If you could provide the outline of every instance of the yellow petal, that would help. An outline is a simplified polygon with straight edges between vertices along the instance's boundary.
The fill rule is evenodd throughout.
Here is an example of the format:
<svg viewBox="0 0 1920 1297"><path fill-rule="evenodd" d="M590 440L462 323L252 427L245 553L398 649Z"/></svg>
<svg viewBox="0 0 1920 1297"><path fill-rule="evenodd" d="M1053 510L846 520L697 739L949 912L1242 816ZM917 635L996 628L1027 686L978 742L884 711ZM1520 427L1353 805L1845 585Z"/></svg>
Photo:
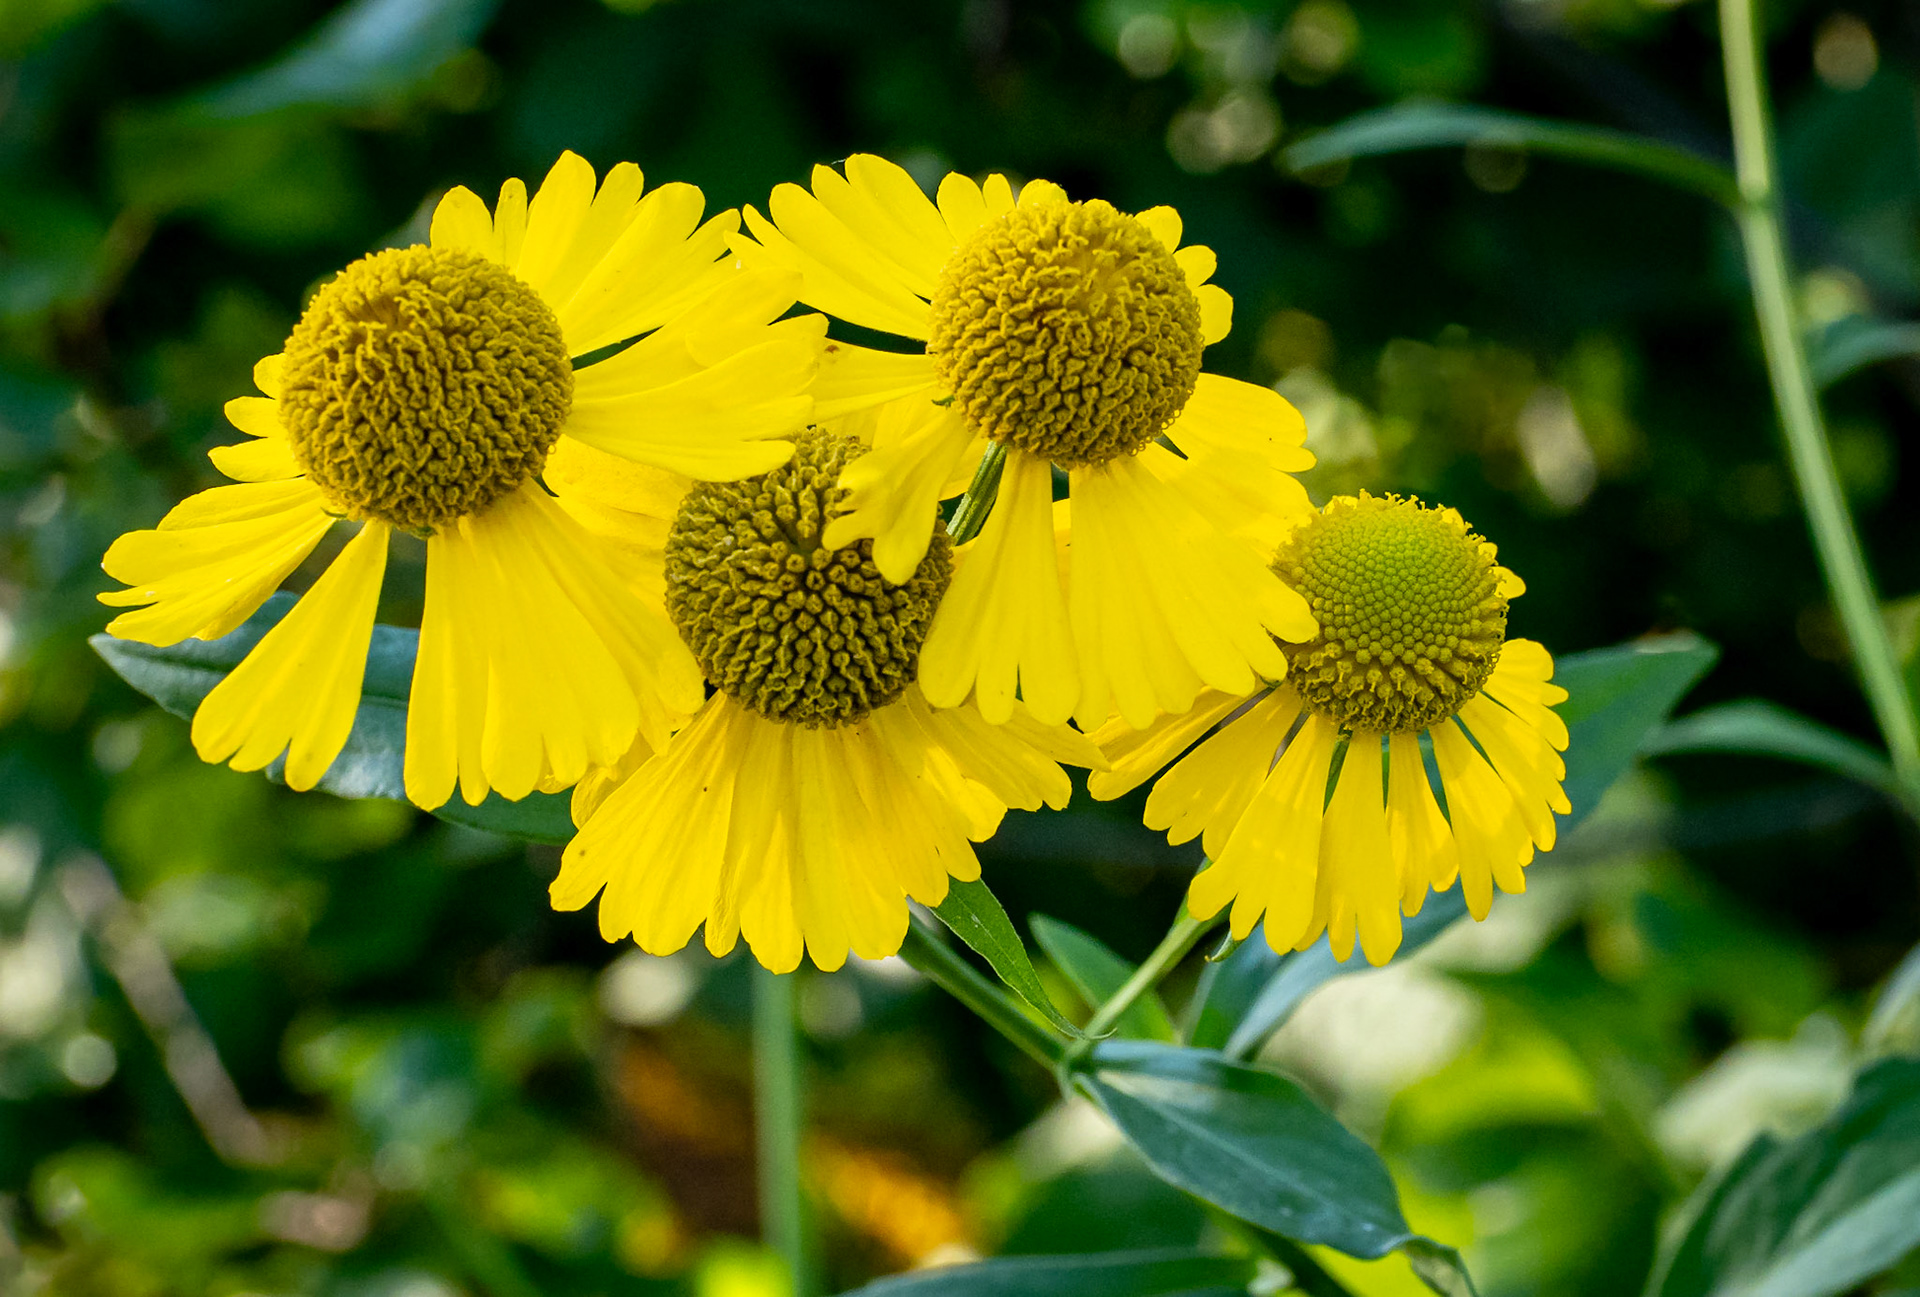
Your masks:
<svg viewBox="0 0 1920 1297"><path fill-rule="evenodd" d="M518 178L508 178L502 185L493 217L494 233L501 261L510 268L517 270L523 250L528 221L529 205L525 183Z"/></svg>
<svg viewBox="0 0 1920 1297"><path fill-rule="evenodd" d="M1217 269L1217 256L1210 248L1200 245L1193 245L1179 250L1175 255L1175 261L1179 265L1188 284L1196 290L1207 282ZM1209 343L1215 339L1208 338Z"/></svg>
<svg viewBox="0 0 1920 1297"><path fill-rule="evenodd" d="M942 181L938 191L937 204L952 244L956 246L971 237L976 230L990 218L981 187L970 178L958 173L949 173Z"/></svg>
<svg viewBox="0 0 1920 1297"><path fill-rule="evenodd" d="M286 785L300 791L311 789L336 758L348 738L355 719L387 553L388 526L370 521L347 545L304 597L204 699L193 717L192 738L201 759L215 763L230 760L235 770L259 770L286 752Z"/></svg>
<svg viewBox="0 0 1920 1297"><path fill-rule="evenodd" d="M1272 638L1309 639L1315 630L1303 599L1282 585L1250 547L1226 534L1134 457L1072 472L1073 526L1070 608L1083 685L1077 712L1084 729L1105 722L1114 709L1137 727L1150 723L1156 711L1185 712L1203 685L1238 695L1252 693L1259 678L1274 680L1285 674L1285 660Z"/></svg>
<svg viewBox="0 0 1920 1297"><path fill-rule="evenodd" d="M1334 725L1316 713L1312 714L1249 803L1218 858L1195 878L1189 892L1189 907L1197 917L1208 917L1232 899L1231 931L1244 940L1264 913L1267 941L1277 952L1291 948L1312 920L1328 774L1337 739Z"/></svg>
<svg viewBox="0 0 1920 1297"><path fill-rule="evenodd" d="M1430 730L1455 839L1459 847L1461 883L1469 911L1477 921L1490 911L1493 886L1514 894L1525 890L1523 866L1533 858L1534 846L1511 793L1451 719Z"/></svg>
<svg viewBox="0 0 1920 1297"><path fill-rule="evenodd" d="M1254 794L1265 780L1303 706L1292 690L1280 686L1259 700L1243 715L1231 720L1165 773L1149 795L1143 820L1147 827L1167 832L1170 844L1178 845L1200 836L1208 853L1217 857L1231 837Z"/></svg>
<svg viewBox="0 0 1920 1297"><path fill-rule="evenodd" d="M1437 805L1426 771L1417 734L1397 732L1389 737L1388 832L1396 875L1400 883L1402 911L1409 916L1419 913L1429 888L1440 892L1451 886L1459 871L1459 854L1452 830Z"/></svg>
<svg viewBox="0 0 1920 1297"><path fill-rule="evenodd" d="M1566 750L1569 736L1565 722L1550 709L1567 698L1566 690L1550 683L1553 669L1551 657L1538 642L1517 639L1507 641L1484 688L1486 694L1509 708L1558 750Z"/></svg>
<svg viewBox="0 0 1920 1297"><path fill-rule="evenodd" d="M929 327L927 302L916 294L842 223L804 189L791 184L778 186L770 197L771 223L750 207L745 210L746 225L768 261L804 275L802 301L845 321L885 332L925 340ZM747 258L753 256L746 245L736 241L734 250Z"/></svg>
<svg viewBox="0 0 1920 1297"><path fill-rule="evenodd" d="M277 400L267 397L240 397L227 401L223 409L227 419L239 430L256 438L284 438L285 432L279 418ZM279 356L268 359L279 360Z"/></svg>
<svg viewBox="0 0 1920 1297"><path fill-rule="evenodd" d="M850 492L822 535L825 546L838 549L867 537L873 538L873 558L882 575L895 584L906 584L926 555L934 528L940 525L938 500L975 440L958 414L920 397L911 397L882 406L877 415L874 449L850 462L842 472L841 485Z"/></svg>
<svg viewBox="0 0 1920 1297"><path fill-rule="evenodd" d="M432 247L467 251L494 260L501 260L500 250L492 216L481 198L464 186L456 186L447 192L436 207L431 222L429 238Z"/></svg>
<svg viewBox="0 0 1920 1297"><path fill-rule="evenodd" d="M957 706L972 693L985 719L998 724L1011 717L1016 690L1036 717L1046 724L1061 724L1072 714L1078 688L1072 632L1057 562L1051 511L1051 466L1045 461L1018 451L1008 454L996 502L980 535L957 556L953 581L935 616L921 658L920 681L929 701L936 706Z"/></svg>
<svg viewBox="0 0 1920 1297"><path fill-rule="evenodd" d="M663 325L740 274L727 255L727 242L738 228L738 213L728 210L701 224L705 198L695 186L675 183L662 186L632 204L618 234L593 263L585 268L576 287L556 309L573 354L581 354ZM765 318L773 319L797 298L797 281L779 309Z"/></svg>
<svg viewBox="0 0 1920 1297"><path fill-rule="evenodd" d="M1301 483L1292 475L1312 467L1315 458L1303 447L1307 428L1297 409L1269 388L1211 375L1200 375L1193 394L1166 435L1188 457L1174 468L1165 455L1146 455L1143 460L1228 531L1270 544L1282 531L1314 508Z"/></svg>
<svg viewBox="0 0 1920 1297"><path fill-rule="evenodd" d="M116 617L106 628L111 635L157 645L169 645L189 637L215 639L231 631L251 616L308 555L333 522L318 491L302 478L291 481L220 487L198 494L175 508L156 530L129 532L115 541L102 560L107 573L130 588L100 594L100 601L115 606L151 605Z"/></svg>
<svg viewBox="0 0 1920 1297"><path fill-rule="evenodd" d="M874 154L854 154L845 161L845 178L827 167L815 167L812 178L813 195L869 250L869 256L884 259L893 278L920 298L929 298L955 243L939 211L905 169Z"/></svg>
<svg viewBox="0 0 1920 1297"><path fill-rule="evenodd" d="M302 471L294 459L290 443L279 437L266 437L247 443L213 447L208 452L210 461L226 476L240 482L280 481L298 476Z"/></svg>
<svg viewBox="0 0 1920 1297"><path fill-rule="evenodd" d="M1194 290L1201 309L1203 343L1210 346L1222 341L1231 331L1233 311L1232 298L1224 290L1213 284L1203 284Z"/></svg>
<svg viewBox="0 0 1920 1297"><path fill-rule="evenodd" d="M1024 207L1063 204L1069 201L1066 191L1056 183L1041 179L1036 179L1028 182L1021 188L1019 196L1019 205Z"/></svg>
<svg viewBox="0 0 1920 1297"><path fill-rule="evenodd" d="M1174 207L1162 205L1138 213L1136 217L1170 253L1179 248L1183 232L1182 218Z"/></svg>
<svg viewBox="0 0 1920 1297"><path fill-rule="evenodd" d="M1091 736L1109 761L1111 770L1089 776L1088 791L1097 800L1112 800L1140 786L1227 715L1250 700L1244 696L1207 689L1197 696L1192 709L1182 714L1161 714L1146 729L1136 729L1123 719L1115 717Z"/></svg>
<svg viewBox="0 0 1920 1297"><path fill-rule="evenodd" d="M596 184L594 169L577 154L567 150L560 155L529 204L526 229L516 273L553 305L557 298L546 291L550 280L572 249L574 240L592 205Z"/></svg>
<svg viewBox="0 0 1920 1297"><path fill-rule="evenodd" d="M932 362L924 353L904 354L884 352L833 341L826 345L814 391L817 420L825 421L854 411L924 393L932 400L934 380Z"/></svg>
<svg viewBox="0 0 1920 1297"><path fill-rule="evenodd" d="M1565 776L1565 765L1546 739L1497 702L1477 696L1463 706L1458 718L1466 725L1513 796L1535 845L1544 851L1553 849L1557 837L1554 813L1568 814L1571 808L1561 783Z"/></svg>
<svg viewBox="0 0 1920 1297"><path fill-rule="evenodd" d="M990 791L1003 805L1033 811L1044 805L1062 810L1071 796L1071 782L1059 764L1026 742L1015 726L991 724L973 708L933 709L916 690L910 688L901 705L908 706L922 727L953 757L964 774Z"/></svg>
<svg viewBox="0 0 1920 1297"><path fill-rule="evenodd" d="M564 432L592 447L643 463L705 480L732 480L771 470L791 457L792 443L783 439L803 429L811 415L811 397L805 393L817 367L817 348L802 341L785 339L764 343L660 388L604 397L594 385L578 391ZM582 380L601 366L581 371Z"/></svg>
<svg viewBox="0 0 1920 1297"><path fill-rule="evenodd" d="M1316 916L1324 914L1331 950L1339 961L1351 957L1356 931L1368 962L1377 966L1387 963L1402 940L1398 881L1390 849L1382 781L1381 734L1359 730L1353 734L1325 815L1320 871L1315 902Z"/></svg>
<svg viewBox="0 0 1920 1297"><path fill-rule="evenodd" d="M260 391L270 398L276 399L280 396L285 363L284 354L276 354L263 358L257 362L253 370L253 380Z"/></svg>

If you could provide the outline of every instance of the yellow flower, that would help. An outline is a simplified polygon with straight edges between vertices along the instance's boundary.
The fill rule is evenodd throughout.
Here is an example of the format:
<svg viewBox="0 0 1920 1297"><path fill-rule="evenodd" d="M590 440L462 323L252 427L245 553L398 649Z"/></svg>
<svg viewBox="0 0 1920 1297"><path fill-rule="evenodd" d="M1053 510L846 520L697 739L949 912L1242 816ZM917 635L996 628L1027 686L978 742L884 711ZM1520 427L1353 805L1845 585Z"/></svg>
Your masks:
<svg viewBox="0 0 1920 1297"><path fill-rule="evenodd" d="M690 725L662 746L639 745L625 762L584 779L574 792L575 836L550 894L557 909L578 909L600 894L599 927L609 941L631 934L642 948L661 955L680 949L703 923L708 950L724 954L742 936L767 968L788 972L806 952L821 969L837 969L851 952L870 959L897 952L908 924L908 899L936 906L953 878L973 881L980 871L971 844L991 837L1008 807L1065 806L1071 786L1058 762L1104 766L1092 743L1066 726L1042 726L1017 705L1005 725L990 725L973 708L936 709L916 684L922 645L950 578L952 548L941 531L903 582L881 575L869 539L830 547L824 535L845 494L838 475L864 448L843 434L804 434L790 464L739 483L705 484L609 461L583 446L556 453L548 475L563 502L626 556L634 585L665 608L716 690Z"/></svg>
<svg viewBox="0 0 1920 1297"><path fill-rule="evenodd" d="M454 188L435 209L430 244L373 253L319 288L281 352L255 366L262 396L230 401L227 417L254 440L213 450L214 464L238 482L189 497L154 529L121 536L102 565L129 588L100 595L104 603L138 608L114 618L110 633L156 645L223 636L245 621L343 518L360 528L297 605L200 704L192 736L202 758L257 770L285 752L288 785L311 788L340 752L354 719L392 529L426 538L425 606L409 707L404 780L409 797L428 809L446 802L457 783L467 801L563 788L629 750L637 733L657 742L703 702L699 671L668 625L614 575L596 541L539 485L549 455L573 444L707 479L763 473L792 454L791 433L807 423L824 319L770 324L794 304L797 279L738 270L724 247L739 218L731 210L702 224L703 195L684 183L644 192L640 170L621 163L598 188L590 165L565 153L530 202L520 180L507 181L493 212L471 191ZM613 357L577 369L573 358L646 334Z"/></svg>
<svg viewBox="0 0 1920 1297"><path fill-rule="evenodd" d="M1202 919L1231 902L1231 931L1244 939L1265 914L1266 937L1275 950L1304 949L1325 932L1338 959L1350 956L1356 936L1371 963L1386 963L1401 940L1401 914L1416 915L1429 888L1445 890L1458 878L1473 917L1486 917L1495 885L1512 894L1525 890L1524 865L1555 843L1555 813L1570 810L1562 786L1567 727L1550 708L1567 697L1552 681L1552 658L1538 642L1505 639L1508 602L1525 587L1453 510L1364 495L1338 498L1293 528L1274 565L1306 597L1323 629L1312 641L1288 647L1288 680L1254 697L1211 691L1188 714L1167 716L1141 732L1114 724L1094 736L1113 764L1088 782L1095 798L1115 798L1137 786L1217 723L1226 722L1160 779L1147 800L1145 822L1179 844L1200 835L1211 862L1192 882L1188 907ZM1436 801L1422 749L1430 749L1447 809Z"/></svg>
<svg viewBox="0 0 1920 1297"><path fill-rule="evenodd" d="M1006 720L1017 694L1040 720L1100 725L1115 711L1138 727L1159 711L1184 712L1202 687L1242 693L1285 670L1274 636L1303 641L1315 632L1302 600L1264 567L1275 520L1309 508L1293 473L1311 465L1302 417L1274 391L1200 372L1203 348L1228 334L1232 299L1209 280L1216 258L1205 246L1180 247L1181 218L1167 206L1128 216L1102 201L1070 202L1058 185L1033 180L1015 198L1005 177L946 176L933 203L901 168L871 155L853 155L841 173L816 167L811 191L785 184L770 195L771 221L746 209L753 241L735 240L743 260L803 275L802 301L849 322L926 344L911 356L829 343L816 392L821 420L865 413L842 426L874 447L848 470L849 507L826 537L835 546L870 537L881 573L901 580L926 552L937 500L960 492L988 439L1007 450L997 503L978 539L965 549L927 647L921 685L935 705L957 705L972 694L989 720ZM1052 515L1054 465L1066 470L1071 491L1071 545L1059 550Z"/></svg>

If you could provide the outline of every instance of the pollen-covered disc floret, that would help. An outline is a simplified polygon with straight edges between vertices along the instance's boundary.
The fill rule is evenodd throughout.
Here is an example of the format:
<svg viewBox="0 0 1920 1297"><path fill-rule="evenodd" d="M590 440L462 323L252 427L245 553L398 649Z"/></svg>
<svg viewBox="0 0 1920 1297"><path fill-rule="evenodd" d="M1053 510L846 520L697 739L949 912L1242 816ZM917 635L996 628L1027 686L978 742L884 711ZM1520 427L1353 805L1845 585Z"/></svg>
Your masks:
<svg viewBox="0 0 1920 1297"><path fill-rule="evenodd" d="M377 252L350 265L318 291L288 339L280 409L296 461L309 478L352 516L376 518L416 532L431 531L454 519L480 512L540 471L570 409L574 376L556 315L538 294L505 267L466 250L418 246Z"/></svg>
<svg viewBox="0 0 1920 1297"><path fill-rule="evenodd" d="M1101 200L1024 205L982 225L948 260L932 297L928 355L969 424L982 435L1070 467L1097 465L1138 450L1172 423L1194 390L1204 346L1199 302L1171 252L1143 223Z"/></svg>
<svg viewBox="0 0 1920 1297"><path fill-rule="evenodd" d="M1312 708L1350 729L1393 732L1423 730L1446 720L1479 693L1496 663L1504 640L1508 607L1493 545L1476 536L1452 509L1427 508L1414 499L1340 496L1295 531L1276 558L1273 570L1306 598L1322 631L1308 643L1280 645L1289 657L1289 681Z"/></svg>
<svg viewBox="0 0 1920 1297"><path fill-rule="evenodd" d="M767 719L810 726L847 725L898 699L917 676L920 648L951 574L951 543L938 528L927 555L904 586L886 582L873 563L869 539L835 550L822 546L822 530L846 491L837 485L842 468L864 450L853 438L812 431L797 440L795 458L772 472L730 483L696 483L683 499L665 545L667 610L711 683Z"/></svg>

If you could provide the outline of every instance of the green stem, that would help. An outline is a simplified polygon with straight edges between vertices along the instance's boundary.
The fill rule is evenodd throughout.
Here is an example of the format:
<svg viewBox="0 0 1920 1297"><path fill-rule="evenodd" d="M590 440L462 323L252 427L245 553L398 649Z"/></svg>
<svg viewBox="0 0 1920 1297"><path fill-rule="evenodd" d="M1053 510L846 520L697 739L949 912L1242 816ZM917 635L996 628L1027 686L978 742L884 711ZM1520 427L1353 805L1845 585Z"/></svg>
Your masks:
<svg viewBox="0 0 1920 1297"><path fill-rule="evenodd" d="M907 963L950 994L1033 1059L1051 1071L1060 1064L1062 1048L1054 1036L1033 1020L1003 991L959 956L937 933L928 931L925 922L916 915L910 923L900 954Z"/></svg>
<svg viewBox="0 0 1920 1297"><path fill-rule="evenodd" d="M1085 1028L1088 1038L1105 1035L1139 997L1157 985L1186 955L1205 933L1217 925L1219 918L1200 920L1193 918L1183 905L1179 917L1156 948L1119 989L1097 1009Z"/></svg>
<svg viewBox="0 0 1920 1297"><path fill-rule="evenodd" d="M1066 1050L1065 1065L1070 1068L1091 1049L1098 1039L1110 1033L1115 1024L1138 999L1158 984L1180 962L1199 940L1219 922L1219 916L1206 920L1194 919L1183 904L1178 918L1155 949L1111 997L1099 1006L1084 1029L1084 1039L1075 1042Z"/></svg>
<svg viewBox="0 0 1920 1297"><path fill-rule="evenodd" d="M799 1044L795 1021L794 996L797 974L772 974L757 963L753 963L753 1045L758 1191L763 1240L783 1258L792 1277L794 1297L810 1297L814 1289L810 1279L800 1160L802 1122Z"/></svg>
<svg viewBox="0 0 1920 1297"><path fill-rule="evenodd" d="M964 544L978 534L995 500L1006 454L1004 446L997 442L990 442L964 495L957 506L948 528L953 545Z"/></svg>
<svg viewBox="0 0 1920 1297"><path fill-rule="evenodd" d="M1920 806L1920 742L1912 705L1838 477L1792 297L1792 274L1786 250L1761 45L1753 0L1720 0L1719 14L1740 201L1734 211L1744 246L1768 370L1793 472L1826 581L1848 639L1866 696L1911 806Z"/></svg>

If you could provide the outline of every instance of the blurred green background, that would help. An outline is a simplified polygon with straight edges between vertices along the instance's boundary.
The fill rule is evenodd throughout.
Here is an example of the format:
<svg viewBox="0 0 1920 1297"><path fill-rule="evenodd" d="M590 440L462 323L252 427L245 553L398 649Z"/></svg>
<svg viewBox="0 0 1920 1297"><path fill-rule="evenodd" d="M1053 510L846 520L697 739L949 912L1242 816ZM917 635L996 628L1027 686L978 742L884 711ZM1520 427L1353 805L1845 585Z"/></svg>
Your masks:
<svg viewBox="0 0 1920 1297"><path fill-rule="evenodd" d="M544 897L557 854L450 827L399 804L304 796L194 760L185 729L116 681L89 650L106 543L216 479L203 451L235 436L220 415L321 278L370 248L419 239L438 193L542 175L562 148L700 184L717 210L855 151L885 152L931 185L946 169L1047 177L1130 209L1174 203L1237 301L1236 327L1208 368L1279 386L1309 415L1316 491L1401 490L1458 506L1530 583L1512 627L1562 652L1690 627L1726 649L1695 703L1761 694L1871 737L1780 458L1733 232L1719 211L1649 183L1496 149L1435 152L1292 176L1274 160L1285 143L1365 108L1425 95L1587 120L1724 155L1717 45L1704 0L1059 0L605 0L0 0L0 1291L108 1295L777 1294L778 1276L754 1238L744 965L605 946L588 914L553 915ZM1488 1294L1623 1294L1641 1286L1664 1211L1757 1130L1804 1127L1844 1095L1871 989L1920 936L1915 842L1872 792L1756 760L1686 758L1639 772L1484 925L1317 995L1266 1052L1387 1152L1417 1227L1464 1248ZM1197 1207L1149 1177L1097 1117L1057 1102L1049 1079L895 960L804 981L812 1076L809 1175L836 1287L933 1259L1194 1242L1211 1228ZM1903 0L1769 4L1779 123L1810 324L1920 305L1920 10ZM1013 817L981 856L1012 911L1066 918L1138 958L1166 927L1196 858L1140 828L1139 800ZM1854 375L1828 393L1841 467L1887 595L1920 594L1920 510L1912 505L1920 361ZM1400 1260L1339 1269L1363 1293L1413 1292ZM1893 607L1912 650L1920 603Z"/></svg>

